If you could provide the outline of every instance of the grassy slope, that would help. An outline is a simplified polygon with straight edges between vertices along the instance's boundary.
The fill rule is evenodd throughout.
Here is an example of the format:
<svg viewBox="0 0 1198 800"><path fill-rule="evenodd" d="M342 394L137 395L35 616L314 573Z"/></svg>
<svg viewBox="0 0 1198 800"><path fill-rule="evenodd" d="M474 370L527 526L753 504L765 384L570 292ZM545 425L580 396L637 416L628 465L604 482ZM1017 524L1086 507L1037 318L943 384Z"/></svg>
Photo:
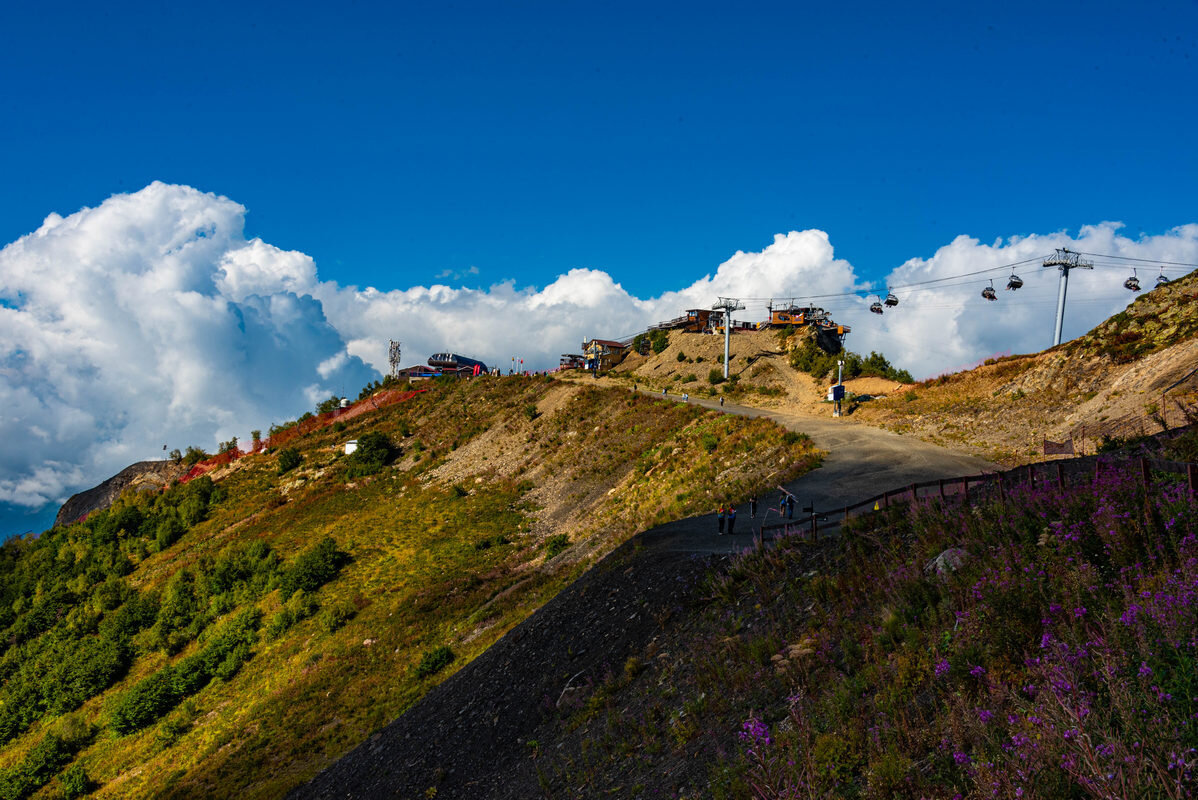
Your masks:
<svg viewBox="0 0 1198 800"><path fill-rule="evenodd" d="M1058 491L1054 485L1022 486L971 507L942 507L934 500L856 520L840 538L813 545L792 538L773 549L750 553L711 573L704 600L676 623L677 637L655 642L606 683L595 687L559 724L562 743L542 742L537 763L544 783L563 796L584 786L588 795L742 798L893 797L1190 797L1198 788L1198 671L1198 598L1198 508L1176 476L1159 475L1145 492L1134 462L1109 470L1094 484ZM940 574L927 564L949 548L960 548L960 568Z"/></svg>
<svg viewBox="0 0 1198 800"><path fill-rule="evenodd" d="M247 456L216 479L228 494L204 521L166 551L147 556L128 580L141 591L160 591L180 568L197 569L233 542L266 541L287 561L326 534L353 558L338 577L314 595L322 608L351 602L358 612L343 628L329 634L314 617L300 622L275 640L260 635L252 657L229 682L216 680L161 721L138 733L118 737L104 727L113 699L150 673L199 649L194 642L173 659L160 652L141 652L125 680L87 703L76 716L101 727L77 759L100 785L97 796L275 797L358 743L532 612L620 540L657 522L709 510L712 504L809 469L817 459L805 440L783 442L771 423L724 417L680 404L540 380L508 379L436 385L412 401L354 420L343 430L323 429L295 442L305 459L299 470L279 477L273 456ZM340 443L372 429L384 432L402 449L396 464L375 476L346 482ZM0 767L17 764L58 720L44 720L0 752ZM418 678L414 669L424 653L440 645L451 645L458 659L433 677ZM561 530L568 530L572 545L553 559L546 558L544 543ZM277 591L256 601L269 620L280 608Z"/></svg>

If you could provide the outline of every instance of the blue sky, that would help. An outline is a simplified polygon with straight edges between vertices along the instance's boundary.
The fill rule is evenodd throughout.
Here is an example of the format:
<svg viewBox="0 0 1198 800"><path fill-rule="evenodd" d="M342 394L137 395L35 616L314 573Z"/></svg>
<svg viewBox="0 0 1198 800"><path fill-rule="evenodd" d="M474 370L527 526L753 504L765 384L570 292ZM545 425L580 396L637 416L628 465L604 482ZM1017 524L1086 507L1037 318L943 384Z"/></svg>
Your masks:
<svg viewBox="0 0 1198 800"><path fill-rule="evenodd" d="M100 4L4 4L0 18L0 440L0 535L45 528L61 500L170 445L207 447L296 416L330 393L352 394L384 366L388 337L404 339L406 365L448 348L501 364L517 354L532 368L552 367L585 336L621 336L720 296L848 295L822 303L854 328L849 347L880 350L921 378L999 353L1033 351L1049 345L1057 280L1034 261L1061 245L1129 258L1198 263L1198 2L1154 4L584 3ZM902 306L880 319L868 314L864 292L989 269L1026 259L1024 290L982 307L973 281L902 294ZM1065 337L1077 336L1132 299L1120 286L1128 261L1111 260L1071 283Z"/></svg>
<svg viewBox="0 0 1198 800"><path fill-rule="evenodd" d="M479 285L507 278L540 286L572 266L602 268L635 294L656 293L710 270L738 249L759 249L774 232L819 227L862 273L881 273L912 257L928 255L960 233L986 240L1119 219L1133 232L1155 233L1195 219L1198 5L1191 1L1155 4L885 4L401 3L210 5L152 4L6 5L0 26L0 65L8 120L0 130L0 241L32 231L50 210L65 214L160 179L226 195L249 207L248 233L313 256L326 280L385 288L404 287L475 266Z"/></svg>

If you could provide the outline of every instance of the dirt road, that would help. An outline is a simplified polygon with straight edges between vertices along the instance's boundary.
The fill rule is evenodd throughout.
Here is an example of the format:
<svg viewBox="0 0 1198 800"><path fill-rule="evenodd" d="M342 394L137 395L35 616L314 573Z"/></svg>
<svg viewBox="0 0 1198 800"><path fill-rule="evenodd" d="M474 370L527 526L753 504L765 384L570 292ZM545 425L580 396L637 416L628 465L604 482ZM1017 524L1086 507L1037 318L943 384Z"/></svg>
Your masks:
<svg viewBox="0 0 1198 800"><path fill-rule="evenodd" d="M786 429L807 434L819 448L828 452L821 467L785 486L797 499L795 517L803 505L813 504L817 510L837 509L866 499L883 491L900 488L916 482L996 471L998 466L982 459L848 420L789 414L728 403L722 408L717 400L691 398L688 402L728 413L771 419ZM713 553L734 551L746 547L754 527L779 522L778 502L782 492L774 491L760 498L757 519L750 518L747 500L738 507L737 534L732 537L718 535L715 516L695 517L658 527L642 535L646 545L671 551ZM665 395L669 399L682 402L681 396Z"/></svg>

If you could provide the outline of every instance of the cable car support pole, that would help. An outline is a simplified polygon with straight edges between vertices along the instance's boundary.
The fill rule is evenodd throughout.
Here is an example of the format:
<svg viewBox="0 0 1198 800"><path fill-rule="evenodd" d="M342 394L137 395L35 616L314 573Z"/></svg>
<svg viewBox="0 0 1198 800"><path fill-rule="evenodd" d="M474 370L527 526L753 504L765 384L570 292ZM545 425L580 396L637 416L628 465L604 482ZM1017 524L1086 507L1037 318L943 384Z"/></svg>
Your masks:
<svg viewBox="0 0 1198 800"><path fill-rule="evenodd" d="M1053 346L1059 345L1061 341L1064 311L1069 271L1074 268L1093 269L1093 263L1089 261L1082 261L1079 254L1066 248L1058 248L1054 255L1044 260L1042 266L1046 268L1058 266L1060 273L1058 301Z"/></svg>
<svg viewBox="0 0 1198 800"><path fill-rule="evenodd" d="M730 343L731 323L731 313L735 310L740 310L745 308L744 304L735 298L729 298L719 297L717 303L712 306L712 310L724 310L725 341L723 371L723 376L726 381L729 374Z"/></svg>

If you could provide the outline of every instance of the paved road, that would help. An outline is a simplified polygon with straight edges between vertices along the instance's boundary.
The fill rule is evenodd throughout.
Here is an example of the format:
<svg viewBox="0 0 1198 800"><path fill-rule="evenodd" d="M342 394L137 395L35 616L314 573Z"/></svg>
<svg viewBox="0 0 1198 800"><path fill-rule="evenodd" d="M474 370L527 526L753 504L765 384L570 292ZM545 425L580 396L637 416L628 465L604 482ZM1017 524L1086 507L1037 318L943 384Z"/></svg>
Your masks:
<svg viewBox="0 0 1198 800"><path fill-rule="evenodd" d="M786 429L807 434L819 448L828 452L821 467L785 486L799 499L796 508L813 503L817 510L844 508L887 490L898 489L916 482L976 474L1001 469L993 463L919 440L841 418L789 414L729 403L721 408L717 400L690 398L690 403L738 415L771 419ZM754 526L779 522L777 507L781 493L776 490L761 498L756 521L749 518L747 501L738 505L737 536L717 536L715 514L681 520L642 534L646 546L682 552L730 552L748 546ZM666 395L670 399L681 401L680 396Z"/></svg>

